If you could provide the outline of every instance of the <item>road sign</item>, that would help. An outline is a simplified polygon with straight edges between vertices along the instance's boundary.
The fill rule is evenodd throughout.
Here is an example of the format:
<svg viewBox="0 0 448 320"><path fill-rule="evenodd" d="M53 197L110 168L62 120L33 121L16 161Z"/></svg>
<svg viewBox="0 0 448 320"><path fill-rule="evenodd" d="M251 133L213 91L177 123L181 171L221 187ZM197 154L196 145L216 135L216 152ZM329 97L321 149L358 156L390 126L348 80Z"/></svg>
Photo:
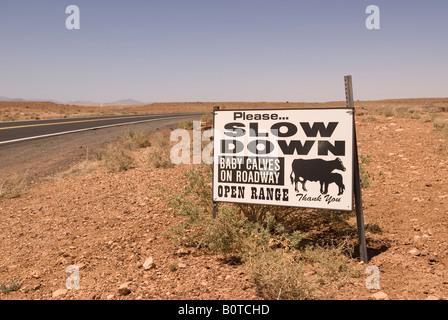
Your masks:
<svg viewBox="0 0 448 320"><path fill-rule="evenodd" d="M314 108L304 109L219 110L214 111L214 154L213 201L311 208L352 211L353 204L353 108Z"/></svg>

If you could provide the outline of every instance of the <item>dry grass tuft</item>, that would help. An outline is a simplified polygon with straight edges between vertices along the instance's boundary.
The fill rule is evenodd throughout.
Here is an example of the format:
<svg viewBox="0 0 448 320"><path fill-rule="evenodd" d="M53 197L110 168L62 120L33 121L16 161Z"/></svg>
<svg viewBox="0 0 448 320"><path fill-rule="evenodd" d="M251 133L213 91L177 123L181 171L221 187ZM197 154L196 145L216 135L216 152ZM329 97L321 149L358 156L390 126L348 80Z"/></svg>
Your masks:
<svg viewBox="0 0 448 320"><path fill-rule="evenodd" d="M134 158L127 150L122 147L118 146L111 146L103 153L104 163L105 166L109 172L119 172L126 171L134 167L135 162Z"/></svg>
<svg viewBox="0 0 448 320"><path fill-rule="evenodd" d="M6 180L1 184L0 185L0 198L5 198L9 199L18 198L22 196L25 190L25 179L23 178L11 178L13 179Z"/></svg>
<svg viewBox="0 0 448 320"><path fill-rule="evenodd" d="M174 166L170 158L170 143L168 134L162 132L158 132L152 136L153 143L150 148L147 158L147 164L149 168L170 168Z"/></svg>

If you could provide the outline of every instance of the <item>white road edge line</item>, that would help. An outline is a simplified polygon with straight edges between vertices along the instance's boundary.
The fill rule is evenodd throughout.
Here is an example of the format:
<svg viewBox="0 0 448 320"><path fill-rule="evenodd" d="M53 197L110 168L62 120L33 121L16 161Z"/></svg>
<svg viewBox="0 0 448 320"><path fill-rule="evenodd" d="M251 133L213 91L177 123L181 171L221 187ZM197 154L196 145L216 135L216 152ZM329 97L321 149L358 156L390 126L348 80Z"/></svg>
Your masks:
<svg viewBox="0 0 448 320"><path fill-rule="evenodd" d="M12 123L15 124L23 122L27 122L46 121L50 122L53 121L65 121L69 122L71 120L86 120L96 118L103 120L101 119L119 119L124 117L135 116L139 117L146 116L156 116L161 114L159 113L156 113L152 114L135 114L111 115L98 116L86 117L83 116L79 117L66 118L62 118L38 119L40 120L32 119L19 120L11 121L0 121L0 124L8 124Z"/></svg>
<svg viewBox="0 0 448 320"><path fill-rule="evenodd" d="M24 138L6 141L0 142L0 145L17 142L30 140L42 138L55 136L73 133L79 132L99 129L118 126L148 122L161 120L172 119L189 117L193 117L194 115L186 115L182 116L174 117L169 117L154 119L143 120L123 123L118 124L114 124L96 127L81 129L69 131L55 133Z"/></svg>

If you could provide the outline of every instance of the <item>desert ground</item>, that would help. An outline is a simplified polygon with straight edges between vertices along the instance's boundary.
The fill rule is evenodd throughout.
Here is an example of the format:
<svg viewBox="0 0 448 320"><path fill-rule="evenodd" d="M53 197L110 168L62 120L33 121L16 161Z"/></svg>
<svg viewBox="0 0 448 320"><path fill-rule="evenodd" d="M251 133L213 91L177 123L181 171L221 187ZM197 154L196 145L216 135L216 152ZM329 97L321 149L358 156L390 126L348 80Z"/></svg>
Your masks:
<svg viewBox="0 0 448 320"><path fill-rule="evenodd" d="M170 232L187 218L177 215L177 208L169 201L170 195L183 193L185 183L181 176L199 165L154 165L154 161L170 150L169 129L165 128L142 137L143 142L119 154L128 165L123 169L110 166L109 156L125 143L123 138L107 142L88 157L62 163L56 167L46 166L45 175L33 173L33 156L29 157L28 170L1 166L0 188L0 299L182 299L272 299L277 296L267 294L269 280L256 275L246 264L230 260L206 246L186 245L184 241L176 241ZM448 299L448 102L448 98L422 99L355 101L357 137L364 182L362 191L369 263L361 263L357 252L356 219L354 215L330 220L327 216L315 214L304 220L305 213L299 210L292 215L304 234L303 242L321 246L333 244L340 247L345 242L343 263L336 266L327 261L309 258L307 251L286 250L286 246L279 245L276 252L293 261L303 261L301 279L312 280L312 293L300 296L305 299L366 300L425 300ZM283 108L344 106L344 102L312 103L279 102L239 103L160 103L147 105L98 107L59 105L51 103L0 102L0 120L10 121L108 114L181 112L211 112L214 105L230 108ZM79 289L66 289L67 268L73 264L79 268ZM369 275L365 269L373 264L380 272L379 288L370 289L365 285ZM194 228L186 230L185 237L194 232ZM143 127L133 130L144 131ZM285 298L278 292L279 299Z"/></svg>

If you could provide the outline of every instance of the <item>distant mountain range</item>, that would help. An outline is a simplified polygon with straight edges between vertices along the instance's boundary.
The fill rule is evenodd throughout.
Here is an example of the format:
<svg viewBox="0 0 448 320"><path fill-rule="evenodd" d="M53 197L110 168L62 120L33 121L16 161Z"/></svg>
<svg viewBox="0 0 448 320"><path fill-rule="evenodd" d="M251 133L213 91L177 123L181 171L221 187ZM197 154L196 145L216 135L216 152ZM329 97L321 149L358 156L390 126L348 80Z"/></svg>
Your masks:
<svg viewBox="0 0 448 320"><path fill-rule="evenodd" d="M59 103L68 104L100 104L99 102L91 101L72 101L65 103L56 100L50 99L30 99L16 98L12 98L1 96L0 97L0 101L19 102L51 102L61 104ZM127 105L142 104L146 104L143 102L141 102L134 99L122 99L124 100L113 101L115 102L110 102L102 103L105 105Z"/></svg>
<svg viewBox="0 0 448 320"><path fill-rule="evenodd" d="M14 98L10 98L2 96L0 96L0 101L12 101L18 102L33 101L44 102L48 102L61 103L57 101L56 100L48 99L30 99Z"/></svg>
<svg viewBox="0 0 448 320"><path fill-rule="evenodd" d="M142 102L132 99L124 99L119 101L104 103L107 104L117 104L121 105L132 104L144 104L144 102Z"/></svg>

